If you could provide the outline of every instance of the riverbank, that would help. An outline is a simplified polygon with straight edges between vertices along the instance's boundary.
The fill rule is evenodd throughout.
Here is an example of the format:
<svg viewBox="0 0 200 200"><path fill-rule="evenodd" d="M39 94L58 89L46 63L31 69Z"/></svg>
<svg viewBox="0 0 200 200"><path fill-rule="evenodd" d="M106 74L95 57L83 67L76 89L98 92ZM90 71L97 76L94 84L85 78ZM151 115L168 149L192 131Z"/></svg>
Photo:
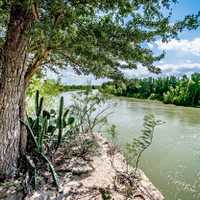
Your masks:
<svg viewBox="0 0 200 200"><path fill-rule="evenodd" d="M126 167L126 163L120 151L113 147L113 145L100 135L95 135L94 138L98 145L98 150L96 154L88 159L75 158L71 159L70 163L64 163L55 170L62 172L62 177L60 180L60 187L59 191L57 191L49 185L44 185L40 190L26 196L24 200L48 199L57 200L55 199L76 200L80 199L83 200L87 200L91 199L102 200L100 199L107 200L111 199L118 200L132 199L143 200L163 200L164 198L162 194L155 187L149 180L141 170L138 171L137 176L132 182L133 177L127 174ZM0 200L3 194L4 195L4 199L9 200L14 199L18 200L23 199L23 196L18 193L14 193L12 196L12 191L6 196L6 192L1 189L0 190ZM60 162L64 158L59 158L59 155L57 155L56 162Z"/></svg>
<svg viewBox="0 0 200 200"><path fill-rule="evenodd" d="M185 106L172 104L164 103L163 101L148 99L148 98L146 99L142 98L130 97L122 96L118 96L110 94L106 94L108 97L116 99L124 100L128 100L136 102L152 103L154 103L162 105L166 106L165 105L169 107L170 106L176 108L174 107L181 108L188 108L195 109L200 108L200 106Z"/></svg>
<svg viewBox="0 0 200 200"><path fill-rule="evenodd" d="M140 79L135 78L133 79L129 79L121 81L117 80L110 81L103 83L100 89L103 92L116 95L117 96L123 96L141 98L146 98L160 100L168 104L172 104L186 106L199 106L200 95L199 84L200 77L200 73L194 73L189 76L185 75L181 77L170 76L160 77L155 78L151 77Z"/></svg>

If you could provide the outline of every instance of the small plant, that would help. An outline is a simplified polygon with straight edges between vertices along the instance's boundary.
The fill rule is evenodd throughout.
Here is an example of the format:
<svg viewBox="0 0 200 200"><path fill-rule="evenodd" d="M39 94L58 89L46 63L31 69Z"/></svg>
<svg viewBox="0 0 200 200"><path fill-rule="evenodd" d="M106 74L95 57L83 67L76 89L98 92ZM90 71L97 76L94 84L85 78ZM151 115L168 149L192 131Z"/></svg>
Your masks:
<svg viewBox="0 0 200 200"><path fill-rule="evenodd" d="M106 100L104 96L97 92L94 92L88 89L84 92L80 92L77 94L73 96L73 103L70 108L73 115L76 116L76 126L79 130L80 133L92 133L97 126L99 126L104 125L107 121L107 116L111 113L107 113L107 112L111 105L105 106L105 100Z"/></svg>
<svg viewBox="0 0 200 200"><path fill-rule="evenodd" d="M48 164L51 173L53 178L54 183L58 188L58 180L57 175L51 162L49 158L53 155L60 146L64 137L63 132L68 131L67 128L71 126L75 120L73 116L69 116L69 109L64 109L64 99L65 98L61 97L59 106L58 115L55 110L51 109L50 112L43 109L43 97L40 98L39 91L37 91L35 98L35 115L31 117L27 115L27 122L21 121L26 127L28 132L28 137L27 154L26 159L30 168L31 168L30 172L30 176L34 179L33 183L36 184L37 166L41 163L39 162L44 162Z"/></svg>
<svg viewBox="0 0 200 200"><path fill-rule="evenodd" d="M62 138L64 138L63 133L64 129L68 126L70 126L74 123L75 119L76 118L69 116L71 117L68 117L69 111L69 110L68 108L65 112L64 109L64 98L62 97L61 96L60 101L59 112L57 120L58 137L57 144L56 148L58 148L60 145L62 141Z"/></svg>
<svg viewBox="0 0 200 200"><path fill-rule="evenodd" d="M116 125L112 124L114 125L111 125L111 127L107 129L107 133L109 138L111 141L112 142L107 145L109 145L109 149L107 153L110 155L111 159L111 164L114 169L116 169L114 165L114 157L116 153L119 149L118 145L117 142L118 144L117 132Z"/></svg>
<svg viewBox="0 0 200 200"><path fill-rule="evenodd" d="M27 116L27 122L29 123L25 123L28 129L29 133L31 129L37 143L39 147L38 151L42 152L45 145L50 144L56 146L57 149L61 144L63 137L63 131L65 131L67 127L71 126L74 122L75 118L71 116L69 116L69 109L65 109L64 106L64 99L62 96L60 99L59 109L58 110L58 115L55 110L51 109L50 112L46 110L43 110L43 98L39 98L39 91L36 92L35 111L35 119L33 115L33 117ZM55 137L57 137L56 145L55 143ZM54 141L54 143L51 142Z"/></svg>
<svg viewBox="0 0 200 200"><path fill-rule="evenodd" d="M99 192L101 193L102 200L112 200L112 192L111 194L110 190L102 188L99 188Z"/></svg>
<svg viewBox="0 0 200 200"><path fill-rule="evenodd" d="M125 157L127 161L127 172L128 170L128 166L129 164L135 167L134 175L135 173L135 176L139 165L140 159L144 151L151 145L153 140L154 132L155 127L163 123L159 120L155 120L155 119L154 115L150 114L144 117L144 122L143 127L144 127L142 131L141 132L141 136L137 137L139 138L134 138L132 142L127 144L126 146L125 153Z"/></svg>
<svg viewBox="0 0 200 200"><path fill-rule="evenodd" d="M117 128L115 124L110 125L112 126L107 130L108 135L109 135L111 140L114 145L116 145L117 139L117 129L116 131Z"/></svg>

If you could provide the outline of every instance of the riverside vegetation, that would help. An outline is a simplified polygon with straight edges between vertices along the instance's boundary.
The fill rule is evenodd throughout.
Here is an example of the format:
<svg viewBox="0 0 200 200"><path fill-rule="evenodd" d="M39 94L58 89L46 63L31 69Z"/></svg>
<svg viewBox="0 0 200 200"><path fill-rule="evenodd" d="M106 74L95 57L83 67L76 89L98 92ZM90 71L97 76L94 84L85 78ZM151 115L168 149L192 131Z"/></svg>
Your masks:
<svg viewBox="0 0 200 200"><path fill-rule="evenodd" d="M62 92L74 91L83 90L96 89L100 87L101 86L89 85L67 85L60 82L62 81L58 78L57 80L53 79L47 79L45 80L43 76L45 75L41 73L39 74L34 76L31 80L26 92L27 96L27 98L33 98L33 97L38 89L39 90L41 95L48 98L52 97L57 96Z"/></svg>
<svg viewBox="0 0 200 200"><path fill-rule="evenodd" d="M136 69L138 64L155 73L159 73L160 69L153 64L163 58L164 53L156 55L147 44L156 40L169 41L172 39L177 38L179 33L185 30L198 29L200 22L200 12L181 17L182 19L174 21L172 17L172 12L173 4L178 3L178 0L164 0L144 1L126 0L82 1L72 0L68 1L60 0L0 0L0 10L1 14L0 21L0 91L1 95L0 102L0 140L2 145L0 147L0 177L14 176L17 169L17 164L20 159L21 154L25 154L27 136L24 126L20 126L19 119L25 120L26 107L25 102L26 94L26 90L34 75L47 69L59 73L60 69L70 69L78 73L87 75L92 74L98 78L107 78L119 80L124 78L123 69Z"/></svg>
<svg viewBox="0 0 200 200"><path fill-rule="evenodd" d="M167 104L172 104L186 106L200 106L200 73L194 73L189 77L185 75L179 78L175 76L164 77L154 78L151 77L142 79L133 79L113 81L106 82L101 85L66 85L62 84L59 80L56 81L51 79L43 80L37 77L33 78L27 91L28 96L31 97L34 95L37 89L40 89L42 96L56 96L60 93L63 92L80 90L97 89L101 92L105 94L111 94L117 96L121 96L137 98L154 100L158 100L163 102Z"/></svg>
<svg viewBox="0 0 200 200"><path fill-rule="evenodd" d="M110 94L118 96L135 97L136 98L149 99L163 101L164 103L171 104L186 106L200 106L200 73L193 73L190 78L185 75L180 78L174 76L166 77L152 78L152 77L141 79L133 79L121 81L112 81L105 83L103 83L100 89L101 92Z"/></svg>
<svg viewBox="0 0 200 200"><path fill-rule="evenodd" d="M0 188L5 187L14 186L18 190L22 190L25 195L30 194L31 191L40 189L45 184L55 186L59 191L60 185L59 177L63 176L60 164L61 165L65 165L75 158L92 159L92 155L97 154L99 146L95 138L94 130L96 126L105 125L107 121L108 110L111 106L105 106L101 109L99 109L106 101L105 97L97 92L93 93L90 89L83 92L78 92L78 94L73 95L73 104L66 108L64 106L64 98L60 96L59 106L57 110L51 109L48 111L43 108L44 99L40 95L39 91L36 91L35 98L35 113L28 115L26 121L21 120L21 123L27 128L28 136L26 155L21 162L16 180L14 183L8 182L1 183ZM151 144L153 137L153 132L156 125L161 122L155 120L154 115L149 115L144 118L144 129L141 136L137 139L134 139L132 143L127 144L127 150L125 155L127 166L131 165L135 167L135 171L127 170L125 174L117 170L118 176L114 181L118 181L122 179L128 183L127 189L124 195L132 196L137 190L137 171L140 158L144 150ZM117 149L117 135L116 126L112 125L108 132L108 135L113 143L110 147L110 151L113 157L116 153ZM102 199L111 199L111 193L107 190L100 188ZM75 174L79 176L83 172L80 171ZM65 173L70 173L70 166L68 169ZM63 159L65 163L58 163Z"/></svg>
<svg viewBox="0 0 200 200"><path fill-rule="evenodd" d="M1 182L13 177L16 177L19 170L19 163L24 160L22 167L25 171L25 185L37 181L49 179L43 171L38 169L38 165L44 168L48 166L53 176L55 185L57 181L54 168L53 157L58 157L59 151L62 145L62 133L72 126L76 126L76 120L77 116L74 116L74 123L68 124L68 116L70 116L70 111L66 115L66 128L63 124L59 125L58 121L64 123L63 119L65 112L61 109L57 111L55 120L50 110L47 112L39 111L43 101L40 99L35 115L29 115L26 120L26 95L27 89L33 77L46 69L57 73L61 69L70 69L79 74L87 75L92 74L98 78L108 78L118 80L124 80L123 69L136 69L138 64L154 73L158 73L162 70L153 65L164 57L164 52L156 56L151 48L147 44L159 40L166 42L178 37L179 34L185 30L190 30L197 29L200 24L200 12L185 16L182 16L182 19L174 21L172 15L172 9L177 0L162 0L146 1L124 0L103 0L82 1L72 0L68 1L60 0L0 0L0 95L1 93L0 102L0 178ZM56 127L56 131L50 136L48 130L48 126L51 122ZM47 92L53 93L53 84L52 87L47 87ZM30 146L34 146L33 150L26 152ZM61 97L60 105L62 109L63 101ZM27 167L31 168L30 173L26 171ZM73 130L79 135L79 131ZM193 102L195 105L195 98ZM49 147L52 151L48 150Z"/></svg>

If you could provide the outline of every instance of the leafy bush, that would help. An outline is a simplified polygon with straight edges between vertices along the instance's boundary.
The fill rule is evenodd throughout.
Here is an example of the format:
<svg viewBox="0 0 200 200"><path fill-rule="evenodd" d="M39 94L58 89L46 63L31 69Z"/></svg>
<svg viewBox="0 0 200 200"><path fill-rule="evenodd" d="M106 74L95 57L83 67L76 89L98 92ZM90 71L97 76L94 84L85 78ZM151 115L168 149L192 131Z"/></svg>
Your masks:
<svg viewBox="0 0 200 200"><path fill-rule="evenodd" d="M80 133L91 133L94 131L95 127L103 125L107 122L107 117L110 113L107 112L110 107L109 105L105 106L106 99L105 96L96 91L88 90L84 91L86 92L79 92L74 95L73 96L73 103L70 107L71 113L72 115L76 116L76 126Z"/></svg>
<svg viewBox="0 0 200 200"><path fill-rule="evenodd" d="M55 96L59 95L60 92L63 91L64 85L61 84L60 79L55 80L53 79L46 79L43 74L39 75L40 74L33 76L27 89L26 93L28 97L33 97L38 90L39 90L41 95L45 97Z"/></svg>

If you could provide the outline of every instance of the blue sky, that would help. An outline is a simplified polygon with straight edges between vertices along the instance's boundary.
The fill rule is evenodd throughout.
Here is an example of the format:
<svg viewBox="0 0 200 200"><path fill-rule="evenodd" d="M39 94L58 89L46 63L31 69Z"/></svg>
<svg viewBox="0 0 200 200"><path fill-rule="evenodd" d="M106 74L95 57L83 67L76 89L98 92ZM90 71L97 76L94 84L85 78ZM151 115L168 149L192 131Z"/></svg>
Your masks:
<svg viewBox="0 0 200 200"><path fill-rule="evenodd" d="M179 35L179 40L173 40L168 43L169 44L164 44L159 41L155 42L155 44L153 44L153 49L158 50L164 50L166 51L166 55L164 59L159 63L157 64L163 69L163 73L171 75L172 74L177 75L181 75L185 73L189 74L193 72L200 72L200 28L196 29L198 30L189 31L185 31ZM173 8L173 13L172 20L176 20L181 19L183 15L184 16L190 14L197 13L200 9L200 0L179 0L179 3L174 5Z"/></svg>
<svg viewBox="0 0 200 200"><path fill-rule="evenodd" d="M161 68L162 72L159 76L173 75L180 76L184 74L188 74L189 75L193 72L200 72L200 27L196 30L190 31L185 31L179 35L179 40L173 40L168 43L163 43L160 41L156 41L153 43L149 44L149 47L156 53L162 52L164 50L166 53L166 57L155 65ZM173 5L173 10L172 21L177 21L175 20L182 19L186 15L196 13L200 10L200 0L179 0L178 4ZM104 80L103 79L97 80L92 76L80 76L76 75L73 71L62 71L62 80L64 83L71 84L85 84L89 83L96 84L102 83ZM140 78L148 76L152 76L153 75L142 67L139 67L138 70L126 70L125 73L129 78L138 77Z"/></svg>

